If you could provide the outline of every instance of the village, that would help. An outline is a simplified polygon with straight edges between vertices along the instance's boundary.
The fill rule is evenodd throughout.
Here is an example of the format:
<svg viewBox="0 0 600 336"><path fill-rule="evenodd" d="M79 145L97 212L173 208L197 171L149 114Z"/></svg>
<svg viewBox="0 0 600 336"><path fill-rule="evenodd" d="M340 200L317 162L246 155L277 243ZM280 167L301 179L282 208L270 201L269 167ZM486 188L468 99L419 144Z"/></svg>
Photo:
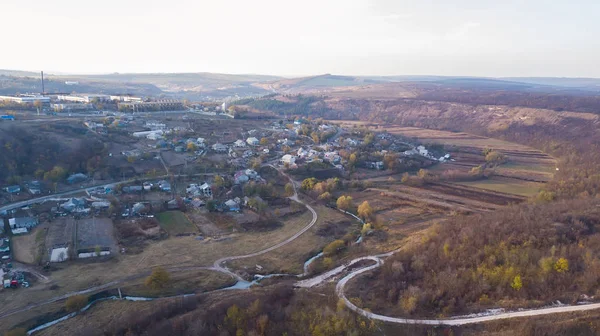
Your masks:
<svg viewBox="0 0 600 336"><path fill-rule="evenodd" d="M301 211L301 206L286 198L290 192L289 181L277 171L293 174L296 179L315 176L344 178L361 171L371 171L373 175L401 164L416 169L451 160L449 154L430 152L423 146L404 138L384 133L375 134L357 129L347 129L323 121L298 118L284 120L236 123L229 119L207 120L188 114L162 116L118 113L99 120L85 120L82 125L90 132L99 136L115 133L130 139L127 145L113 144L104 159L111 165L124 167L118 181L98 173L80 172L61 173L65 180L49 183L47 177L2 187L4 204L0 213L4 217L2 258L5 287L29 287L23 275L35 278L29 265L39 265L47 272L59 264L85 260L106 260L141 250L145 242L171 236L194 236L196 240L206 242L228 239L229 233L276 228L280 219Z"/></svg>

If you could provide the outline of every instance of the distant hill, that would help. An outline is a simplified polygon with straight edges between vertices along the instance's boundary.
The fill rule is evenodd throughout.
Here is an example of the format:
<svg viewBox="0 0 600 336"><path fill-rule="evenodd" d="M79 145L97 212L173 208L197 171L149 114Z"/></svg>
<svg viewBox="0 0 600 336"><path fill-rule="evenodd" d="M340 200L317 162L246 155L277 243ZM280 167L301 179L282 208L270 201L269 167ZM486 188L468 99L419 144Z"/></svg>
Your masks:
<svg viewBox="0 0 600 336"><path fill-rule="evenodd" d="M343 76L328 74L323 75L286 79L266 83L258 84L256 85L268 90L278 92L294 91L295 92L316 90L340 87L358 86L384 82L368 78L349 76Z"/></svg>

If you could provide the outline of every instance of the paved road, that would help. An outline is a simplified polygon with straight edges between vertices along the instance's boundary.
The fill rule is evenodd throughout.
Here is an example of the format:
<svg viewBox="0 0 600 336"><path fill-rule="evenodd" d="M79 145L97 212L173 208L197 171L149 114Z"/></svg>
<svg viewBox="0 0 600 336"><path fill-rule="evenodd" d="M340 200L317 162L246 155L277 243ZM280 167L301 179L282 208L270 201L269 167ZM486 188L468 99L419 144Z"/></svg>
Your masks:
<svg viewBox="0 0 600 336"><path fill-rule="evenodd" d="M503 313L491 315L472 317L463 317L444 319L412 319L388 316L372 313L356 306L347 298L344 292L345 285L352 279L362 274L373 270L383 265L382 257L390 256L393 252L382 255L358 258L353 260L349 265L351 265L359 261L368 259L375 261L375 264L354 271L342 278L336 285L336 293L340 299L342 299L347 307L353 311L367 318L391 323L425 325L444 325L455 326L514 318L529 317L560 313L574 312L600 309L600 303L563 306ZM321 278L321 282L325 280Z"/></svg>

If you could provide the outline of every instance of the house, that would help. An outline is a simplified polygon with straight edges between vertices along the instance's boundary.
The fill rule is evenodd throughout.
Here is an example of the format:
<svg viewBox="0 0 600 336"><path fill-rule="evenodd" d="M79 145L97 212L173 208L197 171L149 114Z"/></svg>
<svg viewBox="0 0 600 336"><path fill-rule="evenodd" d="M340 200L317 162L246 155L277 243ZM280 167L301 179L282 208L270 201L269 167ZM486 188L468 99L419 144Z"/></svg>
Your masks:
<svg viewBox="0 0 600 336"><path fill-rule="evenodd" d="M143 186L144 191L151 191L151 189L153 186L153 184L149 182L145 182L144 181Z"/></svg>
<svg viewBox="0 0 600 336"><path fill-rule="evenodd" d="M246 147L246 143L242 140L239 140L239 139L234 142L234 147L236 147L241 148Z"/></svg>
<svg viewBox="0 0 600 336"><path fill-rule="evenodd" d="M349 138L345 140L345 141L348 146L352 146L353 147L358 145L358 141L354 139Z"/></svg>
<svg viewBox="0 0 600 336"><path fill-rule="evenodd" d="M384 164L382 161L378 161L376 162L365 162L365 166L370 169L384 170Z"/></svg>
<svg viewBox="0 0 600 336"><path fill-rule="evenodd" d="M206 183L205 183L199 187L199 189L205 197L212 197L212 189L210 184Z"/></svg>
<svg viewBox="0 0 600 336"><path fill-rule="evenodd" d="M245 171L240 171L234 174L234 183L237 184L243 184L249 181L249 177L243 172Z"/></svg>
<svg viewBox="0 0 600 336"><path fill-rule="evenodd" d="M268 148L264 148L263 151L263 153L268 154L270 153L270 150Z"/></svg>
<svg viewBox="0 0 600 336"><path fill-rule="evenodd" d="M251 179L256 179L260 177L256 171L252 169L247 169L243 172Z"/></svg>
<svg viewBox="0 0 600 336"><path fill-rule="evenodd" d="M286 164L293 165L295 164L296 157L289 154L283 155L280 161L282 164Z"/></svg>
<svg viewBox="0 0 600 336"><path fill-rule="evenodd" d="M196 198L191 201L191 205L195 207L200 207L206 205L204 204L206 203L201 200Z"/></svg>
<svg viewBox="0 0 600 336"><path fill-rule="evenodd" d="M66 202L60 205L60 207L66 211L71 212L73 212L84 207L85 205L85 199L81 198L71 198Z"/></svg>
<svg viewBox="0 0 600 336"><path fill-rule="evenodd" d="M428 150L425 147L421 145L420 144L417 148L418 151L420 155L424 156L428 156L429 154Z"/></svg>
<svg viewBox="0 0 600 336"><path fill-rule="evenodd" d="M67 182L70 184L78 183L87 180L88 176L82 173L77 173L72 175L67 178Z"/></svg>
<svg viewBox="0 0 600 336"><path fill-rule="evenodd" d="M224 208L230 211L240 211L240 207L238 203L231 199L224 203Z"/></svg>
<svg viewBox="0 0 600 336"><path fill-rule="evenodd" d="M334 151L335 152L328 152L324 153L324 160L329 162L333 164L339 164L341 160L341 158L338 154L338 153Z"/></svg>
<svg viewBox="0 0 600 336"><path fill-rule="evenodd" d="M9 220L9 224L11 229L25 228L29 230L33 228L38 225L38 221L36 218L30 217L23 217L19 218L10 218Z"/></svg>
<svg viewBox="0 0 600 336"><path fill-rule="evenodd" d="M163 137L162 133L157 132L153 132L149 134L145 137L149 140L158 140L162 138Z"/></svg>
<svg viewBox="0 0 600 336"><path fill-rule="evenodd" d="M258 146L260 142L256 137L248 137L246 141L249 145L254 146Z"/></svg>
<svg viewBox="0 0 600 336"><path fill-rule="evenodd" d="M164 180L158 182L159 189L162 191L169 192L171 191L171 184L168 182Z"/></svg>
<svg viewBox="0 0 600 336"><path fill-rule="evenodd" d="M199 147L205 147L206 143L205 145L205 139L200 137L196 139L196 142Z"/></svg>
<svg viewBox="0 0 600 336"><path fill-rule="evenodd" d="M41 194L41 183L38 181L30 181L32 182L28 183L26 187L30 194L35 195Z"/></svg>
<svg viewBox="0 0 600 336"><path fill-rule="evenodd" d="M21 187L18 185L12 185L14 186L9 186L4 188L5 191L12 194L17 194L21 192Z"/></svg>
<svg viewBox="0 0 600 336"><path fill-rule="evenodd" d="M212 146L213 151L217 152L218 153L226 153L228 151L228 147L225 145L218 143L217 143Z"/></svg>

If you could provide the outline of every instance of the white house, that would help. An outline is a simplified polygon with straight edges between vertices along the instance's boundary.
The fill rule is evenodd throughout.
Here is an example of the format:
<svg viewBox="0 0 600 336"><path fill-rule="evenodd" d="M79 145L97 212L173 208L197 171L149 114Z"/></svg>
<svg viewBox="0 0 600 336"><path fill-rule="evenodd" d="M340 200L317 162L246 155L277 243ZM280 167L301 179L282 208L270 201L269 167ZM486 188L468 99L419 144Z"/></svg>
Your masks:
<svg viewBox="0 0 600 336"><path fill-rule="evenodd" d="M282 164L286 164L293 165L295 164L295 161L296 157L289 154L287 154L283 156L280 161L281 161Z"/></svg>
<svg viewBox="0 0 600 336"><path fill-rule="evenodd" d="M249 145L254 146L258 146L260 142L256 137L248 137L246 141Z"/></svg>
<svg viewBox="0 0 600 336"><path fill-rule="evenodd" d="M421 145L417 147L417 151L418 150L420 155L424 156L428 156L429 154L428 150L423 146Z"/></svg>
<svg viewBox="0 0 600 336"><path fill-rule="evenodd" d="M202 193L204 196L208 197L212 197L212 190L211 186L207 183L205 183L199 187L199 189Z"/></svg>
<svg viewBox="0 0 600 336"><path fill-rule="evenodd" d="M246 143L242 140L239 139L234 142L234 146L240 148L246 147Z"/></svg>

